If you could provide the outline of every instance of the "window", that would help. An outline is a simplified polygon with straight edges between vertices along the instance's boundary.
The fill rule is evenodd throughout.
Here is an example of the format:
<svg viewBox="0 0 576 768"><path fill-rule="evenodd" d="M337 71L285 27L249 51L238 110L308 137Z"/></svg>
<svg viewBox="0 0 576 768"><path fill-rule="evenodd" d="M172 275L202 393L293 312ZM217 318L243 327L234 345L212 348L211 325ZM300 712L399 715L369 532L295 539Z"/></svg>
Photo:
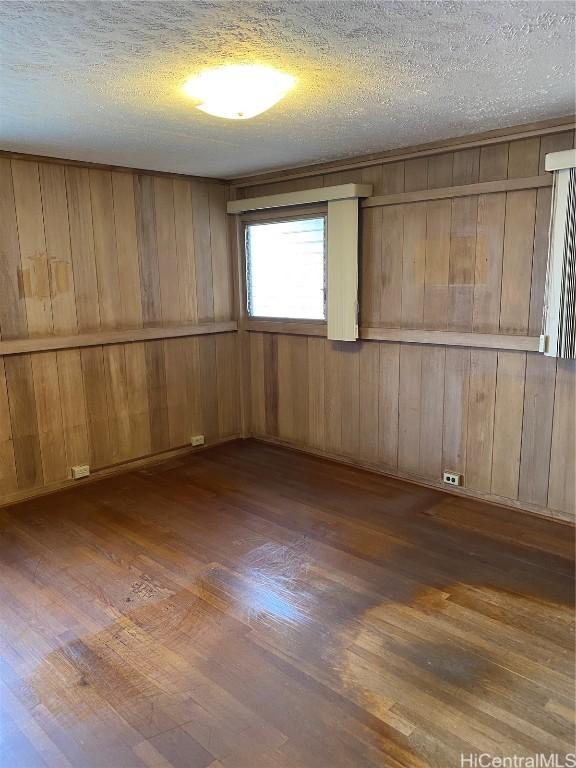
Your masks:
<svg viewBox="0 0 576 768"><path fill-rule="evenodd" d="M272 222L247 224L245 231L246 272L247 276L247 309L250 317L326 320L325 297L325 216L317 216Z"/></svg>

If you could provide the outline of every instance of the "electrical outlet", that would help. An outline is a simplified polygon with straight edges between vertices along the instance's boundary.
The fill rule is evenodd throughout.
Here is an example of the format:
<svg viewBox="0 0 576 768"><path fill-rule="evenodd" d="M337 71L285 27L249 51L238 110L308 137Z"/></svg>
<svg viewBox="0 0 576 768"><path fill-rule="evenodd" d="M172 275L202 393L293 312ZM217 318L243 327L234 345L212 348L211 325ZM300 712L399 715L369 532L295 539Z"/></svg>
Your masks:
<svg viewBox="0 0 576 768"><path fill-rule="evenodd" d="M205 440L204 435L196 435L191 437L190 441L192 446L197 446L204 445Z"/></svg>
<svg viewBox="0 0 576 768"><path fill-rule="evenodd" d="M443 471L443 482L450 485L455 486L462 486L462 475L458 473L448 472L450 471Z"/></svg>
<svg viewBox="0 0 576 768"><path fill-rule="evenodd" d="M77 465L71 467L71 473L72 479L77 480L86 477L90 475L90 469L89 465Z"/></svg>

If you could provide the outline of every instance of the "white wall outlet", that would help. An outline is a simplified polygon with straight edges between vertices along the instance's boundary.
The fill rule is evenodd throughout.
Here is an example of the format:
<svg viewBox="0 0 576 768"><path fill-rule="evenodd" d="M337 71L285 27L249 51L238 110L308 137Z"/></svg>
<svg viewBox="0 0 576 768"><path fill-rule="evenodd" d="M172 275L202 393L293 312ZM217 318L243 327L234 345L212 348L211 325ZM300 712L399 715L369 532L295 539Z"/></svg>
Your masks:
<svg viewBox="0 0 576 768"><path fill-rule="evenodd" d="M90 475L90 469L89 465L77 465L71 467L71 473L72 479L77 480L86 477Z"/></svg>
<svg viewBox="0 0 576 768"><path fill-rule="evenodd" d="M190 441L192 446L197 446L204 445L205 441L204 435L194 435L196 436L192 436Z"/></svg>
<svg viewBox="0 0 576 768"><path fill-rule="evenodd" d="M461 486L463 477L461 474L448 471L443 471L443 482L450 485L455 486Z"/></svg>

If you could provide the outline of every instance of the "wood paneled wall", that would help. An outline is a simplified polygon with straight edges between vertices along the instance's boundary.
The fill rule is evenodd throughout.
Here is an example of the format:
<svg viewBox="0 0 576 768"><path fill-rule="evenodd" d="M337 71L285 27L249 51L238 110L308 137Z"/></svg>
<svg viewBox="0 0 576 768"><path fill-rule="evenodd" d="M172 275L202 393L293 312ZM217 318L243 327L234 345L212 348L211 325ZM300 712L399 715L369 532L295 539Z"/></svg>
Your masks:
<svg viewBox="0 0 576 768"><path fill-rule="evenodd" d="M575 365L530 352L373 341L339 345L323 338L253 332L249 334L251 427L254 434L375 466L387 472L439 485L443 468L463 473L466 492L574 520L575 496ZM361 215L362 246L360 308L361 326L538 336L541 328L551 190L547 187L365 208ZM238 195L251 196L356 181L373 183L375 196L504 179L530 178L544 173L544 154L574 146L574 131L565 132L528 138L289 181L278 180L237 190Z"/></svg>
<svg viewBox="0 0 576 768"><path fill-rule="evenodd" d="M38 339L39 348L46 337L101 333L115 329L205 324L234 318L232 271L227 239L226 188L222 183L79 167L75 165L0 158L0 340ZM235 332L0 356L0 499L21 495L46 486L55 487L68 480L72 464L89 464L95 470L188 444L191 434L205 434L208 443L239 434L237 338Z"/></svg>

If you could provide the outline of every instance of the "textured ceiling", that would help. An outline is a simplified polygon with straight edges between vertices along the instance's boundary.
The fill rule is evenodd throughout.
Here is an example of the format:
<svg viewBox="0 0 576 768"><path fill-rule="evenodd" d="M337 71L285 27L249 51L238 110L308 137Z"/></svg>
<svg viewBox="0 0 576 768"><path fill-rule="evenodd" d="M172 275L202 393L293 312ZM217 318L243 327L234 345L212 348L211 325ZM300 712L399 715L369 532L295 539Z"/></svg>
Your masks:
<svg viewBox="0 0 576 768"><path fill-rule="evenodd" d="M376 151L567 114L574 112L574 3L549 1L388 2L368 0L270 0L107 2L23 2L0 2L1 39L0 114L0 146L5 149L139 167L214 176L229 176ZM259 61L281 67L300 78L296 90L269 112L249 121L223 121L196 110L178 89L184 79L201 68L230 61Z"/></svg>

